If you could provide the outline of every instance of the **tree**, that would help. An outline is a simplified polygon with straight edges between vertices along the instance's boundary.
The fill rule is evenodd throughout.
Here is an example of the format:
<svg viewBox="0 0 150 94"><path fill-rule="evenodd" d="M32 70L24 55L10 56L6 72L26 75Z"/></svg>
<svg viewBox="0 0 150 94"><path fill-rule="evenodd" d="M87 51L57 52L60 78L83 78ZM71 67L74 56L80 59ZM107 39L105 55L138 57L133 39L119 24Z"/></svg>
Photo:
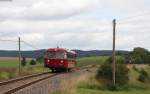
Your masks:
<svg viewBox="0 0 150 94"><path fill-rule="evenodd" d="M150 55L146 55L144 58L146 64L150 64Z"/></svg>
<svg viewBox="0 0 150 94"><path fill-rule="evenodd" d="M118 56L116 57L115 58L117 63L120 64L125 64L125 57L123 56ZM112 59L113 60L111 55L106 61L106 63L112 63Z"/></svg>
<svg viewBox="0 0 150 94"><path fill-rule="evenodd" d="M97 80L105 85L109 88L112 89L110 88L114 87L112 83L112 64L110 64L112 61L112 57L109 57L107 61L102 65L100 66L97 72L96 79L97 77ZM122 60L124 61L117 59L116 62L116 86L123 86L127 84L129 79L128 77L128 73L129 69L127 68L125 64L122 64L126 61Z"/></svg>
<svg viewBox="0 0 150 94"><path fill-rule="evenodd" d="M148 50L140 47L137 47L133 49L133 51L128 54L128 60L130 58L132 62L133 63L137 64L141 64L148 63L150 60L150 55L149 57L150 54Z"/></svg>
<svg viewBox="0 0 150 94"><path fill-rule="evenodd" d="M30 62L30 65L36 65L36 61L32 59Z"/></svg>
<svg viewBox="0 0 150 94"><path fill-rule="evenodd" d="M23 57L21 61L21 65L24 66L26 66L27 62L25 57Z"/></svg>

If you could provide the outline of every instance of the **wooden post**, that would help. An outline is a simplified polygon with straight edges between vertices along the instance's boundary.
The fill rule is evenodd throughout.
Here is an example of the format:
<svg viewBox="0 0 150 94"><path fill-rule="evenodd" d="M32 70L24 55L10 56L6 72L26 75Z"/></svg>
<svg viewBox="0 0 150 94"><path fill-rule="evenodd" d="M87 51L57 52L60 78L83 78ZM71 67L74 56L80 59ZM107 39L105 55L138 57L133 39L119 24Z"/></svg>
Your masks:
<svg viewBox="0 0 150 94"><path fill-rule="evenodd" d="M18 38L18 42L19 54L19 76L21 73L21 50L20 41L20 37Z"/></svg>
<svg viewBox="0 0 150 94"><path fill-rule="evenodd" d="M116 68L115 55L115 43L116 37L115 39L116 33L116 19L114 19L113 22L113 52L112 56L113 60L112 65L112 82L115 87L116 84Z"/></svg>

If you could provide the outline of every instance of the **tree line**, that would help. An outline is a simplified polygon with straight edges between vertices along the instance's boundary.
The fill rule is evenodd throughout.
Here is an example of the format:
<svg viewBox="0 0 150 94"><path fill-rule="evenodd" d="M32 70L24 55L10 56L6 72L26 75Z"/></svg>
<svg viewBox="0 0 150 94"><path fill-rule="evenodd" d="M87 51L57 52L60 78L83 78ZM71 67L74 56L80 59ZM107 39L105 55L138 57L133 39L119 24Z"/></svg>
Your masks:
<svg viewBox="0 0 150 94"><path fill-rule="evenodd" d="M130 52L127 54L122 56L125 58L125 62L127 63L136 64L150 64L150 53L147 49L139 47L137 47L133 49L134 50Z"/></svg>

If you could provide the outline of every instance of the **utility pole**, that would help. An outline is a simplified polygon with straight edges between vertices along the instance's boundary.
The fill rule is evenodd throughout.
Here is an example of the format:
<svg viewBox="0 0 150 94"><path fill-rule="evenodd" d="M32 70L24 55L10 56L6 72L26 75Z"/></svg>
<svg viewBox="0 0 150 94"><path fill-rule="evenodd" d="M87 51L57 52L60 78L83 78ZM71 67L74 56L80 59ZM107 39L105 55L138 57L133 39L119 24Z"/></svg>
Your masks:
<svg viewBox="0 0 150 94"><path fill-rule="evenodd" d="M114 19L113 22L113 51L112 56L113 60L112 65L112 82L115 87L116 84L116 67L115 54L115 43L116 37L115 39L116 33L116 19Z"/></svg>
<svg viewBox="0 0 150 94"><path fill-rule="evenodd" d="M21 73L21 50L20 41L20 37L18 38L18 42L19 54L19 76Z"/></svg>

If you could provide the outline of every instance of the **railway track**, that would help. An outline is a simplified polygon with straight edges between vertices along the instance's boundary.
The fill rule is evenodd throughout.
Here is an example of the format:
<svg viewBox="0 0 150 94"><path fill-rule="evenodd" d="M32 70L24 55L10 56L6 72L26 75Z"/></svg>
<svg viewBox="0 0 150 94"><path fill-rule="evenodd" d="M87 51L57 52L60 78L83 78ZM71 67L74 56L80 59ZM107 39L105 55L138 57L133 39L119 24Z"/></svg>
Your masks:
<svg viewBox="0 0 150 94"><path fill-rule="evenodd" d="M56 75L59 75L57 74L51 74L50 72L46 72L44 73L43 73L32 75L19 78L11 80L6 81L4 82L0 82L0 94L11 94L15 92L31 85L40 81L47 79Z"/></svg>
<svg viewBox="0 0 150 94"><path fill-rule="evenodd" d="M27 87L32 85L41 81L43 81L47 79L55 76L61 74L65 74L63 73L54 73L47 72L43 73L32 75L19 78L13 79L14 80L9 80L4 82L0 82L0 94L11 94L16 92ZM88 66L80 68L75 68L75 69L74 71L86 69L89 70L87 69L94 67L92 66Z"/></svg>

